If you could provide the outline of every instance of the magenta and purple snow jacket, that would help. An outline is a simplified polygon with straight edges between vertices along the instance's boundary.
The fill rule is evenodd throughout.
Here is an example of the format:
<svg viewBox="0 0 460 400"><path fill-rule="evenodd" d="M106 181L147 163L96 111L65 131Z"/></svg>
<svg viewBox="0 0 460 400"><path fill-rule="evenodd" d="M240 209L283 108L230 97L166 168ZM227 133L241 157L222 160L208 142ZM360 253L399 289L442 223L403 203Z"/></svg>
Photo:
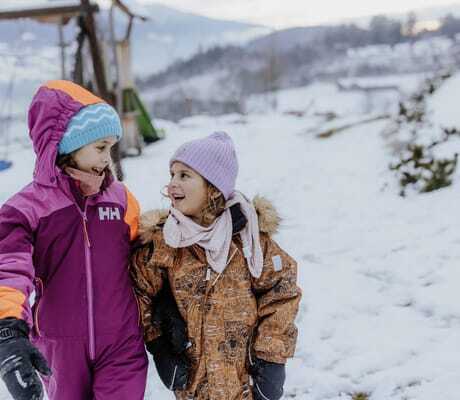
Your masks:
<svg viewBox="0 0 460 400"><path fill-rule="evenodd" d="M13 317L24 319L32 329L33 337L51 342L75 338L86 343L89 360L95 360L104 347L104 342L120 336L138 335L140 331L138 306L132 289L128 271L130 242L137 234L139 207L137 202L124 185L111 179L107 182L103 191L82 201L73 181L55 165L58 145L70 120L82 107L103 101L80 87L65 81L51 81L39 89L32 102L29 112L29 128L37 158L33 181L4 204L0 210L0 318ZM29 295L36 289L36 299L32 311L29 305Z"/></svg>

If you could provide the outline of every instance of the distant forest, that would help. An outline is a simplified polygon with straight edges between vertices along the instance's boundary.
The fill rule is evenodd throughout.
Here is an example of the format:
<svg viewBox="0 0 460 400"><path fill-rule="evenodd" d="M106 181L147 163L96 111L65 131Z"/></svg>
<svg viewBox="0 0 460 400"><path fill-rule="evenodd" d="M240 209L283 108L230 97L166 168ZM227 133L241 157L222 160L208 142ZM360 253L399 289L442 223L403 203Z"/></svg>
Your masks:
<svg viewBox="0 0 460 400"><path fill-rule="evenodd" d="M374 16L370 22L368 28L361 28L354 24L344 24L317 28L321 30L321 35L315 35L315 40L308 40L307 36L312 28L305 28L305 44L300 43L285 49L281 45L270 50L278 57L278 63L302 65L307 64L312 60L324 59L342 54L351 48L373 45L388 45L392 46L400 43L417 41L426 38L439 36L443 35L453 39L460 31L460 19L451 14L447 15L440 20L438 27L429 29L420 29L415 13L409 13L404 22L382 15ZM267 58L267 49L249 45L245 47L230 46L214 47L198 53L189 59L176 62L163 72L157 73L138 81L140 88L163 86L173 82L178 77L184 78L204 73L211 68L236 67L243 65L247 62L254 65L253 71L259 73L255 59L262 57ZM289 69L289 65L280 65L284 70ZM282 36L284 31L279 31L275 35ZM251 68L246 70L246 74L251 75ZM264 40L269 40L269 36Z"/></svg>

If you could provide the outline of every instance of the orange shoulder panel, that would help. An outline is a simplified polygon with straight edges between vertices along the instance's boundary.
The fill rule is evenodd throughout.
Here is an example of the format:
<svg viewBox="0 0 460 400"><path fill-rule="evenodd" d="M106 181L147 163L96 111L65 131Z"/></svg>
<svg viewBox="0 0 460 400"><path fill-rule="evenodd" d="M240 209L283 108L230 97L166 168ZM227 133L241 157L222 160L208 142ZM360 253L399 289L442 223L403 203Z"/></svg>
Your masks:
<svg viewBox="0 0 460 400"><path fill-rule="evenodd" d="M84 88L70 81L62 80L54 80L46 82L44 86L50 89L55 89L60 90L66 93L75 100L79 102L85 106L104 102L105 101L96 96Z"/></svg>
<svg viewBox="0 0 460 400"><path fill-rule="evenodd" d="M127 195L127 207L124 220L130 227L130 240L136 239L138 235L139 226L140 208L139 204L137 200L131 192L125 187Z"/></svg>
<svg viewBox="0 0 460 400"><path fill-rule="evenodd" d="M8 317L14 317L22 320L23 305L26 300L26 296L20 291L16 289L5 286L0 286L0 319Z"/></svg>

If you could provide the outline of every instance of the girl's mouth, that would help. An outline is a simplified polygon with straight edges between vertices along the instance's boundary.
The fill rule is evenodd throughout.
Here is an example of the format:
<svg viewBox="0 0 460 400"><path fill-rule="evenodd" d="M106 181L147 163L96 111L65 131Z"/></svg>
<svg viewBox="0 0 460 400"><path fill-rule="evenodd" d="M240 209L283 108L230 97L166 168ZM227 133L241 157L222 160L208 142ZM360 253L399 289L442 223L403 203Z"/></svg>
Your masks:
<svg viewBox="0 0 460 400"><path fill-rule="evenodd" d="M172 194L171 196L173 204L173 205L177 205L179 203L186 198L184 197L186 196L177 194Z"/></svg>

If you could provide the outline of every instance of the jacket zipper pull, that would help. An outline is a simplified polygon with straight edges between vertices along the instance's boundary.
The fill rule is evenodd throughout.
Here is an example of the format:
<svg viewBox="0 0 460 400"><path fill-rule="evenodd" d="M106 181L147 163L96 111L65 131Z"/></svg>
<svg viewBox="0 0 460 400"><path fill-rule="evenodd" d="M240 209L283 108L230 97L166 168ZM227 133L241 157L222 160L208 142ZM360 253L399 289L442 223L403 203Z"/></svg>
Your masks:
<svg viewBox="0 0 460 400"><path fill-rule="evenodd" d="M87 220L86 214L83 214L82 217L83 217L83 221L84 233L87 244L89 248L91 247L91 243L90 242L88 233L87 228Z"/></svg>

